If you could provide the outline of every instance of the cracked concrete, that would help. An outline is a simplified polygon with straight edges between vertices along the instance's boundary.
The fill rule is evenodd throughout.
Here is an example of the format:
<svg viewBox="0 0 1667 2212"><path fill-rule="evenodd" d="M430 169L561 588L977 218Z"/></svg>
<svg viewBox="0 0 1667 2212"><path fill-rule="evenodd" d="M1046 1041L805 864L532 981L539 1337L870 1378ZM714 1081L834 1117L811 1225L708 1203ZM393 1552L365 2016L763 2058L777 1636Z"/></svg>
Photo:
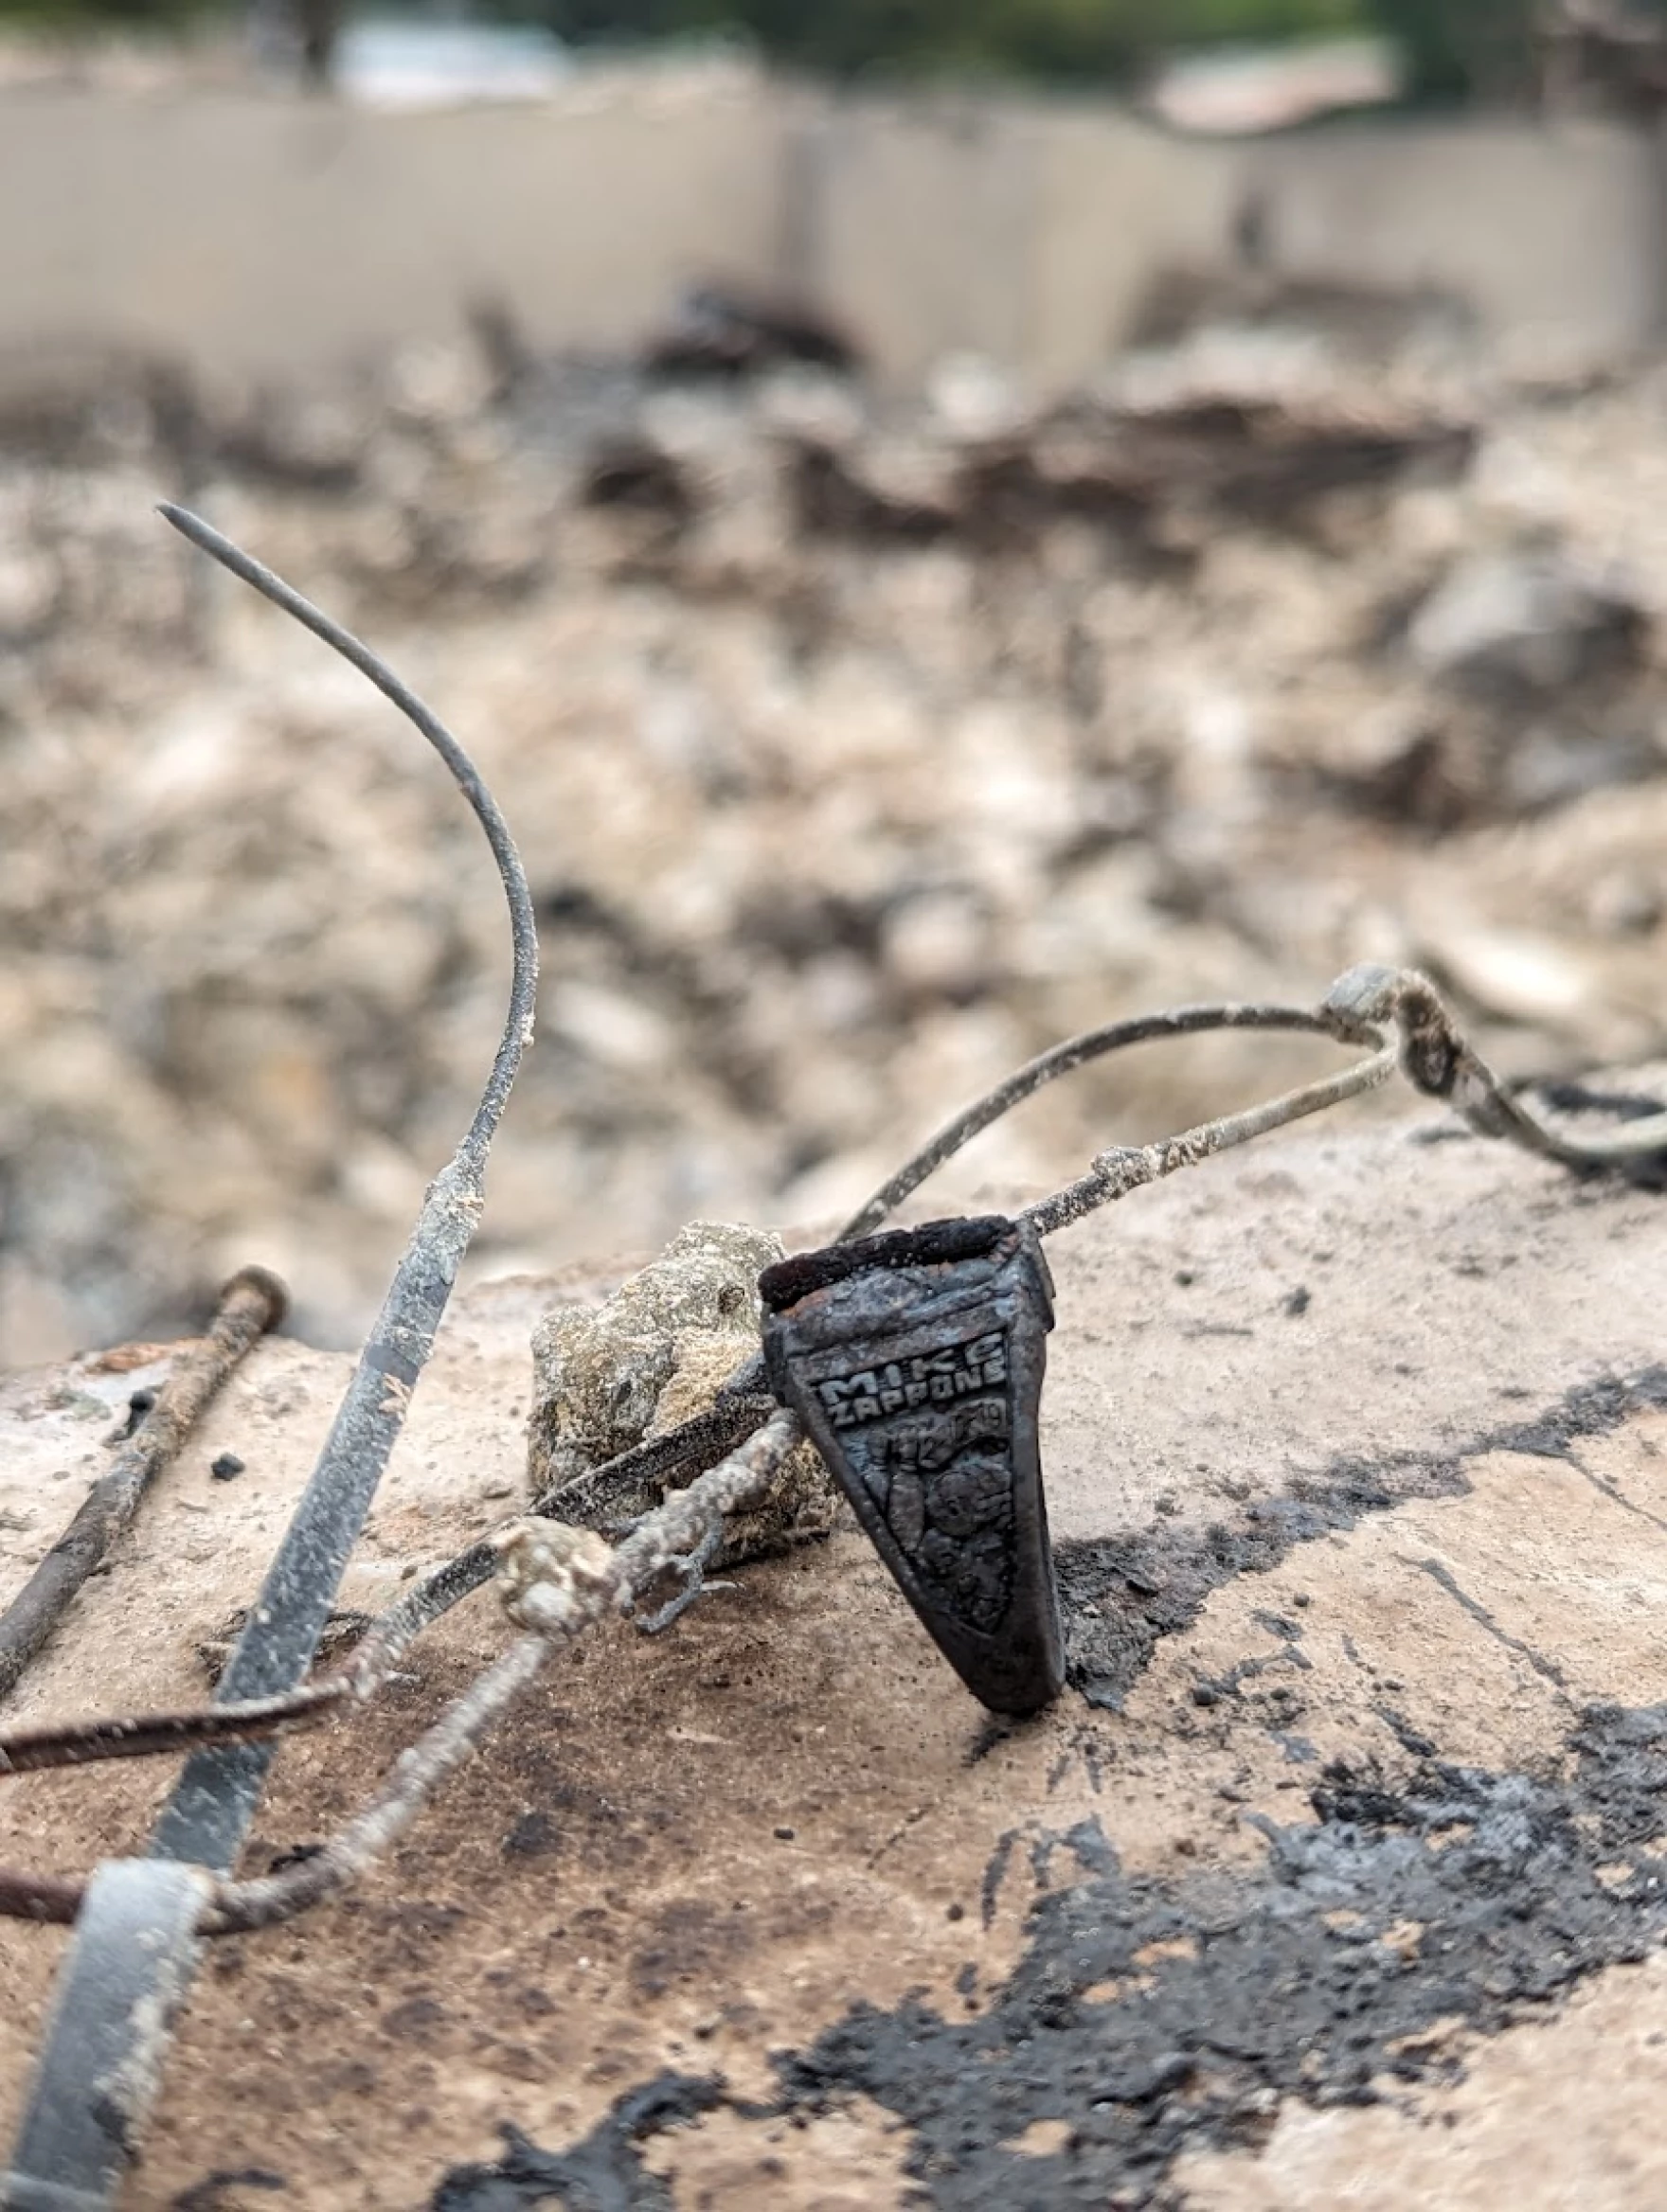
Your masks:
<svg viewBox="0 0 1667 2212"><path fill-rule="evenodd" d="M1045 1454L1082 1685L1033 1724L993 1723L959 1691L857 1534L752 1570L654 1644L619 1630L561 1663L356 1894L283 1932L218 1944L186 2017L130 2212L173 2205L732 2207L1194 2205L1199 2212L1496 2203L1620 2211L1660 2202L1650 2105L1667 2005L1657 1948L1667 1915L1667 1660L1657 1629L1667 1580L1667 1396L1658 1316L1667 1211L1650 1191L1573 1181L1408 1112L1370 1133L1335 1122L1140 1195L1050 1243L1059 1311L1045 1406ZM251 1591L330 1415L346 1363L281 1341L260 1348L10 1708L20 1717L192 1695L203 1684L196 1650ZM550 1286L523 1280L470 1293L449 1325L341 1602L381 1604L403 1574L519 1506L531 1326ZM324 1833L505 1632L486 1599L443 1623L385 1703L283 1748L247 1864ZM24 1378L0 1394L0 1597L52 1540L147 1364ZM136 1766L14 1781L0 1795L0 1856L66 1869L136 1844L167 1776ZM62 1936L1 1929L0 2128L10 2128ZM1586 2077L1583 2111L1547 2087L1572 2066ZM1592 2071L1614 2035L1638 2064ZM222 1484L207 1470L228 1449L248 1471Z"/></svg>

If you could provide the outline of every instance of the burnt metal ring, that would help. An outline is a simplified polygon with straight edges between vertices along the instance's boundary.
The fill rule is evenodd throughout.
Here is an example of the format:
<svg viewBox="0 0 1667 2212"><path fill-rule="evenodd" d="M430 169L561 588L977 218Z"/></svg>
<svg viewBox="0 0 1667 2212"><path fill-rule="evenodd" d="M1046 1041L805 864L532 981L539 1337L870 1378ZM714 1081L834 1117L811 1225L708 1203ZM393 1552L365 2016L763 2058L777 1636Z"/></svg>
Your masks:
<svg viewBox="0 0 1667 2212"><path fill-rule="evenodd" d="M917 1614L966 1686L990 1709L1017 1716L1034 1712L1056 1697L1065 1680L1063 1637L1040 1464L1038 1422L1048 1334L1053 1320L1051 1279L1034 1226L995 1216L933 1222L797 1255L761 1275L765 1368L778 1399L794 1411Z"/></svg>
<svg viewBox="0 0 1667 2212"><path fill-rule="evenodd" d="M1065 1686L1064 1638L1040 1464L1039 1416L1053 1291L1040 1239L1140 1186L1387 1079L1396 1058L1346 990L1365 972L1351 972L1340 998L1317 1009L1247 1006L1198 1007L1107 1026L1044 1054L948 1124L864 1205L834 1244L783 1260L761 1275L763 1368L776 1398L796 1415L915 1612L967 1688L994 1712L1025 1716L1045 1707ZM1301 1029L1377 1048L1353 1069L1150 1147L1102 1152L1085 1174L1018 1215L947 1220L878 1235L862 1234L992 1120L1049 1081L1121 1044L1222 1026Z"/></svg>

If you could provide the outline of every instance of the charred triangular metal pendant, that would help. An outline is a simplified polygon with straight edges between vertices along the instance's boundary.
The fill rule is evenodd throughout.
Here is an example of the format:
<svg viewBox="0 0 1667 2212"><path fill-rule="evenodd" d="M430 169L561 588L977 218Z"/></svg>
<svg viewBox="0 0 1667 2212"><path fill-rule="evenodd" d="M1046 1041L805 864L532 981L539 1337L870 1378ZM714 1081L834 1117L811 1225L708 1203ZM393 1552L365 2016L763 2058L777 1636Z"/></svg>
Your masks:
<svg viewBox="0 0 1667 2212"><path fill-rule="evenodd" d="M968 1688L992 1710L1031 1713L1055 1697L1063 1682L1063 1642L1039 1461L1037 1419L1051 1311L1051 1279L1032 1228L995 1216L937 1222L793 1257L762 1275L766 1365L775 1394L797 1414L916 1612Z"/></svg>

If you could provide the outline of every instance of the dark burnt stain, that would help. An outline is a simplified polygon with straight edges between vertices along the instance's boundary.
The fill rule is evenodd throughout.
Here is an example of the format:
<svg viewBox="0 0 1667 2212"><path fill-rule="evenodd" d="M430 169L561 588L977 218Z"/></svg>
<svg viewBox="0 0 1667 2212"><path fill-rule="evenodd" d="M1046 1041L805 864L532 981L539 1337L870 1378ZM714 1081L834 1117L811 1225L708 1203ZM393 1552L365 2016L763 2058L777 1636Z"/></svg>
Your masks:
<svg viewBox="0 0 1667 2212"><path fill-rule="evenodd" d="M1500 1451L1571 1462L1579 1440L1609 1432L1640 1412L1667 1406L1667 1365L1652 1365L1637 1375L1579 1384L1533 1419L1501 1425L1446 1453L1399 1452L1378 1457L1342 1456L1317 1474L1295 1477L1284 1490L1246 1504L1235 1515L1202 1525L1164 1520L1134 1535L1061 1543L1055 1556L1067 1629L1069 1681L1093 1704L1116 1711L1148 1664L1158 1640L1190 1628L1212 1592L1239 1575L1268 1572L1302 1543L1353 1528L1363 1516L1418 1498L1468 1494L1466 1462ZM1235 1683L1200 1686L1230 1697Z"/></svg>
<svg viewBox="0 0 1667 2212"><path fill-rule="evenodd" d="M1126 1875L1094 1821L1055 1839L1082 1866L1081 1879L1036 1902L1022 1964L978 2018L950 2021L915 1997L889 2010L859 2004L806 2048L774 2055L780 2095L766 2108L732 2105L751 2124L800 2121L865 2096L902 2124L917 2202L950 2212L1179 2211L1173 2168L1186 2150L1259 2148L1283 2097L1320 2107L1373 2104L1394 2082L1449 2083L1462 2073L1452 2022L1486 2036L1534 2017L1588 1974L1643 1958L1667 1930L1667 1856L1658 1851L1667 1775L1667 1707L1587 1706L1543 1773L1495 1773L1422 1756L1398 1775L1372 1763L1325 1765L1309 1793L1316 1825L1282 1827L1254 1814L1269 1847L1261 1868L1197 1871L1175 1880ZM636 2154L640 2141L726 2100L717 2083L665 2076L628 2096L572 2151L546 2154L512 2131L499 2165L455 2169L432 2200L433 2212L503 2212L551 2200L576 2212L653 2212L672 2201ZM1022 2154L1015 2143L1041 2121L1064 2123L1069 2134L1050 2155Z"/></svg>
<svg viewBox="0 0 1667 2212"><path fill-rule="evenodd" d="M442 2180L430 2201L431 2212L522 2212L525 2207L561 2205L568 2212L674 2212L669 2187L642 2166L636 2145L670 2127L696 2118L724 2100L720 2079L666 2073L620 2096L586 2137L562 2154L544 2151L511 2123L501 2125L506 2149L500 2161L456 2167Z"/></svg>
<svg viewBox="0 0 1667 2212"><path fill-rule="evenodd" d="M658 1998L673 1986L696 1984L725 1987L734 1983L743 1958L754 1948L755 1935L751 1918L737 1901L726 1907L703 1899L682 1898L663 1902L645 1914L640 1923L640 1938L628 1965L633 1994L643 2001Z"/></svg>
<svg viewBox="0 0 1667 2212"><path fill-rule="evenodd" d="M520 1814L504 1838L500 1847L506 1858L529 1858L549 1856L562 1848L561 1829L546 1811L531 1810Z"/></svg>
<svg viewBox="0 0 1667 2212"><path fill-rule="evenodd" d="M968 1770L978 1765L1001 1745L1011 1740L1017 1731L1017 1724L1009 1717L987 1712L982 1716L963 1756L962 1763Z"/></svg>
<svg viewBox="0 0 1667 2212"><path fill-rule="evenodd" d="M1566 1690L1567 1679L1560 1668L1531 1645L1505 1631L1492 1613L1461 1586L1449 1569L1439 1561L1431 1557L1420 1562L1421 1571L1429 1576L1490 1637L1526 1661L1534 1671L1559 1690Z"/></svg>
<svg viewBox="0 0 1667 2212"><path fill-rule="evenodd" d="M1017 1841L1018 1830L1010 1828L1002 1833L997 1840L986 1864L980 1888L980 1915L982 1926L987 1933L993 1926L998 1895Z"/></svg>
<svg viewBox="0 0 1667 2212"><path fill-rule="evenodd" d="M1202 1873L1173 1882L1108 1870L1039 1900L1024 1962L983 2018L952 2024L917 2001L888 2011L858 2007L808 2048L777 2060L786 2112L815 2111L851 2094L869 2095L914 2131L908 2167L943 2212L1174 2204L1168 2177L1183 2150L1258 2146L1282 2096L1327 2106L1375 2102L1383 2081L1455 2079L1460 2063L1438 2023L1456 2017L1485 2035L1531 2017L1589 1972L1643 1957L1667 1926L1667 1859L1653 1852L1667 1774L1667 1708L1586 1710L1568 1739L1573 1776L1490 1773L1425 1758L1399 1778L1372 1767L1326 1766L1310 1794L1318 1825L1284 1828L1261 1820L1270 1855L1255 1874ZM1064 2121L1071 2136L1055 2155L1017 2154L1013 2141L1038 2120Z"/></svg>
<svg viewBox="0 0 1667 2212"><path fill-rule="evenodd" d="M232 2212L246 2191L288 2193L289 2185L284 2176L271 2169L255 2167L219 2169L176 2195L170 2202L170 2212Z"/></svg>
<svg viewBox="0 0 1667 2212"><path fill-rule="evenodd" d="M1571 1706L1564 1752L1534 1772L1502 1774L1458 1764L1380 1701L1405 1765L1326 1763L1298 1737L1286 1748L1306 1780L1315 1823L1283 1827L1252 1813L1269 1846L1261 1867L1129 1877L1094 1820L1029 1846L1039 1880L1061 1850L1076 1861L1077 1878L1035 1903L1021 1965L977 2018L947 2020L916 1996L890 2009L859 2004L803 2049L774 2054L780 2096L767 2110L732 2104L718 2083L665 2075L621 2099L581 2145L554 2155L510 2131L504 2161L453 2171L431 2201L436 2212L501 2212L551 2201L577 2212L657 2212L672 2201L637 2155L640 2142L721 2102L758 2124L800 2120L866 2096L905 2130L917 2202L953 2212L1102 2212L1106 2205L1179 2212L1172 2172L1184 2150L1258 2147L1282 2097L1320 2106L1373 2103L1394 2080L1443 2083L1461 2072L1449 2024L1487 2036L1535 2015L1590 1973L1641 1958L1667 1934L1667 1853L1658 1849L1667 1780L1667 1707ZM1537 1416L1491 1430L1454 1451L1345 1459L1202 1529L1160 1523L1140 1536L1061 1547L1075 1679L1102 1704L1119 1704L1162 1636L1189 1627L1213 1588L1280 1563L1299 1545L1416 1497L1465 1493L1467 1461L1497 1450L1575 1462L1578 1443L1667 1402L1667 1366L1576 1387ZM1240 1695L1251 1675L1304 1672L1300 1621L1264 1610L1256 1616L1279 1649L1197 1686L1216 1725L1288 1726L1280 1702ZM680 1930L666 1951L721 1981L725 1966L707 1931ZM1020 1840L1013 1830L996 1840L980 1888L985 1926ZM1013 2147L1037 2121L1065 2122L1064 2147L1043 2157ZM1437 1573L1452 1600L1492 1629L1477 1600ZM670 1957L638 1961L642 1980L661 1980Z"/></svg>

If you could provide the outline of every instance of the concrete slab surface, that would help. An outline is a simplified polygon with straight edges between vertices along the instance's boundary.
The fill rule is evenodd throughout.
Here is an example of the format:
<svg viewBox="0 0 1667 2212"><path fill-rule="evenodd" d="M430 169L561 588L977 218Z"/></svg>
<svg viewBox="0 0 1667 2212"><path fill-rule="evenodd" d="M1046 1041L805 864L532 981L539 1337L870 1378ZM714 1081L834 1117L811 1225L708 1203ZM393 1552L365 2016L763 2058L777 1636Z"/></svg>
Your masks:
<svg viewBox="0 0 1667 2212"><path fill-rule="evenodd" d="M1339 1120L1143 1192L1050 1244L1059 1305L1045 1407L1045 1458L1071 1632L1074 1688L1034 1723L994 1723L960 1691L855 1529L743 1574L653 1642L620 1625L559 1662L358 1890L284 1930L216 1943L184 2020L131 2212L287 2205L501 2212L511 2206L1066 2208L1147 2205L1223 2212L1444 2205L1641 2212L1667 2195L1667 1203L1642 1187L1576 1181L1415 1110L1364 1133ZM301 1487L349 1363L280 1340L260 1347L8 1709L9 1720L195 1698ZM551 1285L521 1277L473 1291L455 1311L341 1599L365 1611L522 1504L531 1329ZM283 1747L245 1864L252 1869L327 1833L509 1632L486 1593L434 1630L381 1702ZM0 1387L0 1600L20 1582L77 1504L132 1389L164 1372L167 1347L134 1347ZM0 1858L63 1872L139 1846L170 1770L139 1763L12 1780L0 1791ZM11 2130L63 1935L0 1924L0 2132ZM247 1471L219 1483L208 1466L231 1450Z"/></svg>

